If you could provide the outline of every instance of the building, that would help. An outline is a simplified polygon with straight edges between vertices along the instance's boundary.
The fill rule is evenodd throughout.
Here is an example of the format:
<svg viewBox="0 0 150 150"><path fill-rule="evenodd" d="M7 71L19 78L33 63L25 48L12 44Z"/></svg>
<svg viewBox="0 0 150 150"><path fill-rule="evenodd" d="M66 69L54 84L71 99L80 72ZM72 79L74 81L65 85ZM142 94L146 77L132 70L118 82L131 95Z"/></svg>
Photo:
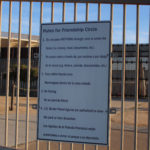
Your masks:
<svg viewBox="0 0 150 150"><path fill-rule="evenodd" d="M133 98L134 98L135 90L135 78L136 74L135 70L136 66L136 45L134 44L127 44L126 47L126 97ZM114 44L113 47L113 55L112 76L112 93L113 97L120 97L121 95L121 84L122 62L122 45L120 44ZM144 98L146 99L148 95L148 65L149 49L149 45L147 44L140 44L140 56L139 77L139 97ZM0 61L1 65L0 66L0 95L5 95L5 89L6 89L5 85L6 81L4 75L6 74L7 56L8 37L8 33L3 32L1 38L1 42ZM39 36L32 36L32 39L31 43L32 47L31 52L31 68L36 68L38 71L38 67L39 41ZM10 55L11 67L12 69L15 64L17 64L17 60L18 40L18 34L12 33L11 36L12 40L11 41L11 53ZM21 65L26 65L27 67L28 55L28 35L22 34L21 37L22 38L21 43ZM36 78L32 80L31 87L31 96L37 96L37 78ZM20 95L25 97L26 93L26 82L22 81L20 83ZM10 79L10 93L11 91L11 86L12 82Z"/></svg>

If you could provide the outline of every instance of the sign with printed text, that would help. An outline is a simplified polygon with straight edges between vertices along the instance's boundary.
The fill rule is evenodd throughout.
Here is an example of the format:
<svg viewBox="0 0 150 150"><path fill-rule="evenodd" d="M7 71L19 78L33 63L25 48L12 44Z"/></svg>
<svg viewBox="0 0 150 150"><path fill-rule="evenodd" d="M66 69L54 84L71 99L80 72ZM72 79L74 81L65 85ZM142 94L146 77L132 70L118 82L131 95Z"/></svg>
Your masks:
<svg viewBox="0 0 150 150"><path fill-rule="evenodd" d="M40 47L39 88L38 124L38 139L45 140L73 142L108 145L109 111L109 91L110 53L110 44L111 22L89 22L87 23L71 23L49 24L42 24L41 27Z"/></svg>

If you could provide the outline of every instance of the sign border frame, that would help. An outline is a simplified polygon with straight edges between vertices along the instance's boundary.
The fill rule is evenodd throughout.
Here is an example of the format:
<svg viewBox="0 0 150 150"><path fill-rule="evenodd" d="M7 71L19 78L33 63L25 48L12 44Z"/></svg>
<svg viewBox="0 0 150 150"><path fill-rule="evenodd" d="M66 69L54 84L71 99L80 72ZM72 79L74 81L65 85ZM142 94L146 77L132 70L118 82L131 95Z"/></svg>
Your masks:
<svg viewBox="0 0 150 150"><path fill-rule="evenodd" d="M110 93L111 95L110 90L110 72L113 70L109 70L113 67L110 67L112 65L110 60L111 58L111 40L112 36L111 38L112 30L111 32L112 22L110 21L89 21L87 22L66 22L50 23L42 23L40 26L40 35L39 52L39 68L38 66L39 70L38 75L39 76L38 81L38 90L37 111L38 109L37 116L37 140L49 141L58 142L73 143L86 144L97 145L108 146L109 144L109 135L110 137L109 133L110 127L109 128L111 120L110 119ZM110 28L109 35L109 63L108 61L109 67L108 65L109 69L108 74L108 104L107 109L108 107L107 116L107 143L93 143L85 142L75 141L59 140L49 139L45 139L39 138L39 109L40 93L40 78L41 62L41 54L42 36L41 32L42 34L42 26L45 25L54 25L71 24L89 24L92 23L108 23L110 27L108 28Z"/></svg>

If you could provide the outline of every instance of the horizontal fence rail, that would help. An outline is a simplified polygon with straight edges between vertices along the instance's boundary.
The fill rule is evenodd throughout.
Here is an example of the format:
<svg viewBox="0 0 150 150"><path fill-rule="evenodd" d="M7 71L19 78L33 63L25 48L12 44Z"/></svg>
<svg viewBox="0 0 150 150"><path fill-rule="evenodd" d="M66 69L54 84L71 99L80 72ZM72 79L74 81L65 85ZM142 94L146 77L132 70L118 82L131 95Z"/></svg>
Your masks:
<svg viewBox="0 0 150 150"><path fill-rule="evenodd" d="M142 5L150 5L150 1L148 0L33 0L35 1L29 0L21 0L25 2L31 2L29 1L36 2L60 2L75 3L73 2L80 3L98 3L113 4L132 4L137 5L135 4ZM19 0L11 0L14 1L21 1ZM5 1L10 1L8 0L2 0Z"/></svg>
<svg viewBox="0 0 150 150"><path fill-rule="evenodd" d="M0 2L0 52L6 53L3 51L7 50L7 56L0 56L0 102L5 101L5 106L4 113L0 114L0 121L4 121L4 132L0 130L4 135L3 145L0 142L0 146L20 148L20 144L24 145L23 149L27 150L30 149L30 145L34 143L34 149L40 150L43 145L45 147L41 149L54 150L52 147L55 147L55 150L99 150L105 149L110 150L123 150L127 148L129 144L125 144L129 135L132 140L132 146L134 150L140 150L140 142L137 137L142 134L144 138L146 147L144 150L150 150L150 108L150 75L150 43L142 45L139 44L140 33L139 29L140 23L140 6L150 6L150 0L20 0L4 0ZM57 8L55 6L58 2L62 4L61 11L59 9L59 16L62 23L66 22L67 18L66 3L73 3L74 7L72 10L73 16L73 22L78 22L78 6L80 3L85 4L84 17L83 22L88 22L90 14L90 3L94 3L97 4L97 21L101 21L102 15L102 4L109 4L110 13L109 18L112 24L111 27L111 45L110 50L111 54L110 61L110 77L109 81L110 83L109 92L110 110L109 142L108 146L81 144L48 141L44 142L36 139L37 129L37 121L38 99L37 101L38 93L38 74L39 76L38 67L38 58L33 58L34 50L39 54L39 36L32 38L32 26L34 22L33 7L34 3L40 3L40 14L38 19L41 25L44 21L44 4L50 4L49 11L50 23L54 23L55 19L55 12ZM128 5L134 5L136 8L135 12L136 36L136 42L134 46L126 43L127 29L127 9ZM122 15L122 26L121 30L122 34L122 43L117 45L113 44L114 25L114 4L121 4L123 12ZM13 34L16 36L15 39L18 42L15 47L16 49L16 56L11 56L13 45L12 45L14 38L12 33L12 24L13 20L12 15L12 6L13 2L19 2L19 11L18 34ZM25 35L26 39L23 39L22 29L23 19L22 15L23 6L23 2L28 2L29 6L29 27L28 25L29 33ZM9 2L9 7L8 12L9 16L8 25L8 36L1 36L4 34L2 30L2 15L3 3ZM146 126L142 126L142 124L139 120L140 114L142 111L146 114L144 120L147 116ZM21 54L22 50L23 40L27 43L26 50L27 58L22 58ZM15 133L9 135L11 124L15 120L14 126ZM10 110L10 105L13 105L15 109L15 116L12 110ZM131 124L126 123L128 117L131 117ZM130 111L133 111L130 116L126 116L126 112ZM10 137L14 140L14 144L9 144ZM11 78L13 73L16 74L16 79ZM118 139L117 144L113 143L116 137ZM5 41L7 46L3 45L2 41ZM9 98L13 100L11 104ZM23 78L24 75L26 79ZM0 127L1 129L1 122Z"/></svg>

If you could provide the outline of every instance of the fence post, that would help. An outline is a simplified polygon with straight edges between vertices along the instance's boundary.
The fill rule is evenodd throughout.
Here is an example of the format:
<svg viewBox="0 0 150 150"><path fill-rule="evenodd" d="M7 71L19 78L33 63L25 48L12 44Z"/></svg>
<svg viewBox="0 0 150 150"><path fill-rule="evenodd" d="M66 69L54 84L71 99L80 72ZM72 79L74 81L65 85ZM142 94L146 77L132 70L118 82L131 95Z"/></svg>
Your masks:
<svg viewBox="0 0 150 150"><path fill-rule="evenodd" d="M13 102L15 94L15 84L13 82L12 87L11 100L11 104L9 108L10 111L13 111Z"/></svg>

